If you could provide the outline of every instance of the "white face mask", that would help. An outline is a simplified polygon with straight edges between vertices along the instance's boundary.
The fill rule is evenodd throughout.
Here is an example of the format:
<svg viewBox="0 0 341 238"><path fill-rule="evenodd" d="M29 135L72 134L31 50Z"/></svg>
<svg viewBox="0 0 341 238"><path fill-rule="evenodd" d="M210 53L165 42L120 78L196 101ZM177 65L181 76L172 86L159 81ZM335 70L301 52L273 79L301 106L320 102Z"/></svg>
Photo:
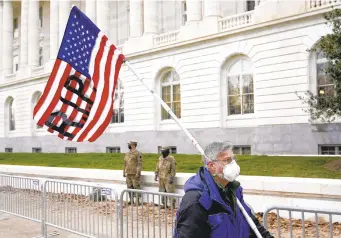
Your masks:
<svg viewBox="0 0 341 238"><path fill-rule="evenodd" d="M223 173L224 178L230 182L232 182L239 176L240 172L240 168L239 166L235 160L232 160L232 162L224 166Z"/></svg>

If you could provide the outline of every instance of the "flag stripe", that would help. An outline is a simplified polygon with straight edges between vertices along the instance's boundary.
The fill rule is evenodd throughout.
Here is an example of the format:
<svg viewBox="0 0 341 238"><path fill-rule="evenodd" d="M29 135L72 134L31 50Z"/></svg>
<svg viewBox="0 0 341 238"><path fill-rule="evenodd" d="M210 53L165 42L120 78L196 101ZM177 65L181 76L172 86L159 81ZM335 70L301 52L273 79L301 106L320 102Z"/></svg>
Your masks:
<svg viewBox="0 0 341 238"><path fill-rule="evenodd" d="M43 115L47 112L46 111L51 104L58 90L60 84L62 88L63 83L62 80L64 71L68 68L67 63L63 62L61 62L59 68L55 70L57 71L55 76L53 79L51 76L50 80L55 82L52 84L50 89L45 100L44 100L42 105L35 115L36 120L38 123L38 125L43 126L46 120L42 120Z"/></svg>
<svg viewBox="0 0 341 238"><path fill-rule="evenodd" d="M117 85L118 76L121 66L123 62L123 58L125 58L121 55L118 56L115 67L115 72L113 82L114 80L114 88L112 91L111 98L111 102L108 101L108 105L110 105L109 112L110 113L107 113L106 117L103 123L99 123L100 125L96 132L89 138L89 141L92 142L96 140L104 131L107 127L110 122L111 119L113 114L113 100L115 93L115 92Z"/></svg>
<svg viewBox="0 0 341 238"><path fill-rule="evenodd" d="M61 78L60 79L58 87L55 94L51 94L50 92L50 95L53 95L53 98L47 108L44 112L42 116L39 121L39 123L43 123L46 121L53 111L56 105L60 99L61 93L61 91L69 75L72 68L69 64L67 64L64 72L63 73ZM60 71L61 72L60 70L58 73L58 75Z"/></svg>
<svg viewBox="0 0 341 238"><path fill-rule="evenodd" d="M62 61L58 59L57 59L54 65L51 75L49 79L42 95L39 100L34 109L34 118L36 118L36 115L43 105L45 101L50 94L49 94L56 77L58 70L61 65ZM40 118L38 116L36 122L39 121Z"/></svg>

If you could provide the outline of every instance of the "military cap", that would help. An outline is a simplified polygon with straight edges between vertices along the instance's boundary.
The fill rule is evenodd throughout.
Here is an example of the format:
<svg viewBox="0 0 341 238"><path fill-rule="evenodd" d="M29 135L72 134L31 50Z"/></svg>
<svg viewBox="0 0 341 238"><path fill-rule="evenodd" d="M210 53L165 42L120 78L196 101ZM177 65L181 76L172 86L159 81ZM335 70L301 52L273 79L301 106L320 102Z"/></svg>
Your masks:
<svg viewBox="0 0 341 238"><path fill-rule="evenodd" d="M137 145L137 141L131 140L133 141L131 141L127 144L133 144Z"/></svg>
<svg viewBox="0 0 341 238"><path fill-rule="evenodd" d="M169 150L170 148L170 146L162 146L161 149L161 151L165 150Z"/></svg>

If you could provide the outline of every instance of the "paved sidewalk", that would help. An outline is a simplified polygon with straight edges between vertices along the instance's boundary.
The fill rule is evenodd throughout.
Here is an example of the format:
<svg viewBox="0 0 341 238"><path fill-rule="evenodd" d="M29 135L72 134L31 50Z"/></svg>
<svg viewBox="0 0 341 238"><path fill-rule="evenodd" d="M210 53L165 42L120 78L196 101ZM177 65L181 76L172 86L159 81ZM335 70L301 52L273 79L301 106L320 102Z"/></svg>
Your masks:
<svg viewBox="0 0 341 238"><path fill-rule="evenodd" d="M39 223L31 221L26 219L20 218L10 215L4 213L0 213L0 237L5 238L36 238L40 237L41 231L40 233L41 228ZM80 238L81 236L76 235L63 231L57 229L52 227L48 227L48 234L52 235L47 237L66 238Z"/></svg>

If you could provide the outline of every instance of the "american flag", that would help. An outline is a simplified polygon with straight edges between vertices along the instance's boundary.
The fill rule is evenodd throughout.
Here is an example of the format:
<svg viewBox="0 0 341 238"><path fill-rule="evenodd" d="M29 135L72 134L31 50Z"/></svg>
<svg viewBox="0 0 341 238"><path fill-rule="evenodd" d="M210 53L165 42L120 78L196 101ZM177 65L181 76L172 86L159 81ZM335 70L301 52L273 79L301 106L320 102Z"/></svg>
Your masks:
<svg viewBox="0 0 341 238"><path fill-rule="evenodd" d="M33 117L37 124L60 138L67 140L80 142L87 141L93 142L102 134L109 124L113 113L113 99L119 73L122 64L125 58L113 44L109 41L107 36L83 13L75 6L71 10L59 51L54 66L43 93L34 109Z"/></svg>

